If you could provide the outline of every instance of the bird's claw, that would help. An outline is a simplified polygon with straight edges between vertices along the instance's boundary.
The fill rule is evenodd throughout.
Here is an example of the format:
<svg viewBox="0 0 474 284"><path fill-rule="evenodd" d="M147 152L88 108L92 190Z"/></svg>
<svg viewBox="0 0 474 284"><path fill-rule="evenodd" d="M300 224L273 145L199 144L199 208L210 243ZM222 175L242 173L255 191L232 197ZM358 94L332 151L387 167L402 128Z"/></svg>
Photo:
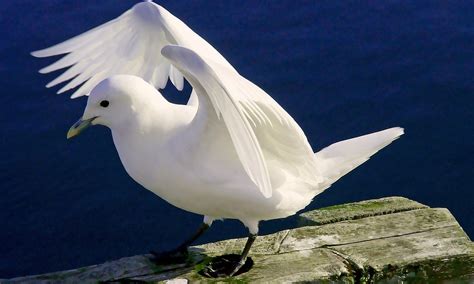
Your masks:
<svg viewBox="0 0 474 284"><path fill-rule="evenodd" d="M206 277L213 278L227 277L236 276L240 274L244 273L250 270L253 265L253 261L249 256L246 260L242 260L240 255L234 254L230 254L213 258L199 273L200 274Z"/></svg>

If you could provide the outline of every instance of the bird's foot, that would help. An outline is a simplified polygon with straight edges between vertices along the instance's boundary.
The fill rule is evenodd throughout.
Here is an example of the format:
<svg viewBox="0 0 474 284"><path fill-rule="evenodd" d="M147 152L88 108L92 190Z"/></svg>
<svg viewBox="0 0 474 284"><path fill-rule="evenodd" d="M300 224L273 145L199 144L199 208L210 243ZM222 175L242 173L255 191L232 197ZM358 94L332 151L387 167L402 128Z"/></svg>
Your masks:
<svg viewBox="0 0 474 284"><path fill-rule="evenodd" d="M200 271L198 273L205 277L214 278L227 277L236 276L240 274L244 273L248 271L252 268L253 264L253 260L248 256L245 261L241 261L241 256L236 254L229 254L227 255L219 256L214 258Z"/></svg>
<svg viewBox="0 0 474 284"><path fill-rule="evenodd" d="M187 262L188 256L188 252L186 248L178 248L180 249L176 249L169 251L162 252L158 252L152 251L150 252L152 256L150 259L153 263L161 265L166 264L174 264L183 263Z"/></svg>

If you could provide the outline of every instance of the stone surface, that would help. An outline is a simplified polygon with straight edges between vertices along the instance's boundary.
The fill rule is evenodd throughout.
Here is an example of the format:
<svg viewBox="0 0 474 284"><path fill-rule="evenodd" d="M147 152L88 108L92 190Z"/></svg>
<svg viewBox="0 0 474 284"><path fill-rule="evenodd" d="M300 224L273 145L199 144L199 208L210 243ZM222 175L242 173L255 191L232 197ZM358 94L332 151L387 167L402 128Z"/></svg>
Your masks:
<svg viewBox="0 0 474 284"><path fill-rule="evenodd" d="M323 208L301 214L298 228L259 237L252 248L251 256L255 263L251 271L229 279L210 279L201 277L198 272L212 256L231 253L240 253L245 243L245 239L233 239L192 247L190 256L187 263L159 267L150 262L147 255L124 258L98 265L67 271L0 281L2 283L83 283L140 281L149 282L180 283L212 282L217 283L235 282L280 283L309 282L368 283L381 282L392 283L433 281L438 282L446 280L469 283L474 280L474 245L447 209L431 208L403 197L391 197Z"/></svg>

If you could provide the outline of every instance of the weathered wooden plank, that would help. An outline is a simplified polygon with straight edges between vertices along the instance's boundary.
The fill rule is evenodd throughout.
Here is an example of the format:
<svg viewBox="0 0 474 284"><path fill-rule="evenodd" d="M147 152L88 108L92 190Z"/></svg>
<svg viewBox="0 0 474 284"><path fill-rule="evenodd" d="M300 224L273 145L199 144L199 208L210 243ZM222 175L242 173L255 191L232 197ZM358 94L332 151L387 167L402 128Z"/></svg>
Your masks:
<svg viewBox="0 0 474 284"><path fill-rule="evenodd" d="M387 238L383 238L342 245L337 245L328 247L336 252L349 261L354 268L373 280L381 280L396 279L403 280L427 278L432 280L437 279L449 279L456 275L460 278L474 277L474 245L459 226L452 225L429 230Z"/></svg>
<svg viewBox="0 0 474 284"><path fill-rule="evenodd" d="M415 201L402 197L389 197L377 199L331 206L303 213L300 216L300 226L319 225L338 222L346 220L351 220L374 216L397 213L398 212L409 211L419 209L429 208L429 207Z"/></svg>
<svg viewBox="0 0 474 284"><path fill-rule="evenodd" d="M159 268L149 261L149 255L139 255L137 256L127 257L112 261L109 261L102 264L64 271L34 276L13 278L13 279L0 281L0 283L62 283L66 282L75 283L96 283L99 281L108 281L116 279L124 279L144 275L148 275L158 273L162 271L173 270L184 266L182 264L165 266Z"/></svg>
<svg viewBox="0 0 474 284"><path fill-rule="evenodd" d="M457 225L457 222L447 209L433 209L429 208L410 212L406 211L392 214L340 222L318 226L308 226L290 230L286 230L273 234L259 237L252 248L252 254L274 254L279 251L281 253L304 249L311 249L331 245L355 242L377 238L384 238L392 236L402 235L451 225ZM192 251L205 253L211 256L230 253L239 253L242 249L246 240L242 238L240 239L232 239L198 246L191 248Z"/></svg>
<svg viewBox="0 0 474 284"><path fill-rule="evenodd" d="M318 226L301 227L291 230L280 246L280 253L304 249L308 249L332 245L356 243L373 239L395 237L447 226L459 226L454 218L447 209L433 209L429 208L425 209L401 212L387 215L382 215L360 219L345 221Z"/></svg>
<svg viewBox="0 0 474 284"><path fill-rule="evenodd" d="M251 252L256 265L248 272L232 279L241 282L299 282L340 281L352 283L360 281L369 283L384 281L392 282L413 281L423 282L428 279L444 280L449 279L474 280L474 245L447 209L433 209L405 198L395 197L330 207L302 214L302 222L305 226L257 238ZM203 278L196 272L203 266L195 260L230 253L240 253L246 239L233 239L194 247L190 249L192 257L184 264L157 267L148 260L148 256L135 256L79 269L36 276L0 281L4 283L96 283L98 281L152 281L174 280L178 283L212 281L217 283L228 280Z"/></svg>
<svg viewBox="0 0 474 284"><path fill-rule="evenodd" d="M204 253L209 256L213 256L225 254L241 253L247 239L243 238L239 238L237 239L232 239L191 247L190 251L198 253ZM251 250L252 254L259 255L272 255L278 253L280 245L287 235L290 230L285 230L272 234L263 236L259 236L254 243Z"/></svg>
<svg viewBox="0 0 474 284"><path fill-rule="evenodd" d="M288 253L271 255L253 255L252 258L255 263L254 267L248 272L237 277L233 278L240 283L287 283L304 282L310 279L329 280L333 277L343 277L350 273L342 259L337 255L326 249L319 249L296 251ZM201 281L206 282L210 280L198 275L194 270L184 275L179 276L180 279L187 279L192 283Z"/></svg>

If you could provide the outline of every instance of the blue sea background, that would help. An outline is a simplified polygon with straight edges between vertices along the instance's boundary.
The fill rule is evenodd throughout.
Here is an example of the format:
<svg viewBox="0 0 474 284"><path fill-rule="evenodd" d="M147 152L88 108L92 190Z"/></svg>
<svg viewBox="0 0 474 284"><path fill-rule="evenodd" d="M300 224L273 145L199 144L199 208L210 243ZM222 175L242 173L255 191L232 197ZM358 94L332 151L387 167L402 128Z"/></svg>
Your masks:
<svg viewBox="0 0 474 284"><path fill-rule="evenodd" d="M474 139L474 1L332 1L252 1L171 1L158 1L211 43L245 76L267 91L296 119L305 131L315 151L337 141L395 126L404 126L407 134L317 197L306 210L342 203L395 195L410 198L433 207L446 207L452 212L469 235L474 237L474 173L473 169ZM192 233L201 221L201 217L173 207L132 181L121 165L108 129L96 126L74 140L67 141L64 134L82 113L87 99L70 100L67 95L54 95L58 88L47 89L43 86L59 74L40 75L36 71L57 59L34 59L28 52L52 45L118 16L138 1L111 1L18 0L1 2L0 7L0 130L0 278L56 271L94 264L117 258L171 248ZM199 243L245 236L246 230L238 221L216 222ZM261 223L261 234L271 233L294 224L294 218ZM185 102L188 94L177 93L170 87L164 91L171 101Z"/></svg>

